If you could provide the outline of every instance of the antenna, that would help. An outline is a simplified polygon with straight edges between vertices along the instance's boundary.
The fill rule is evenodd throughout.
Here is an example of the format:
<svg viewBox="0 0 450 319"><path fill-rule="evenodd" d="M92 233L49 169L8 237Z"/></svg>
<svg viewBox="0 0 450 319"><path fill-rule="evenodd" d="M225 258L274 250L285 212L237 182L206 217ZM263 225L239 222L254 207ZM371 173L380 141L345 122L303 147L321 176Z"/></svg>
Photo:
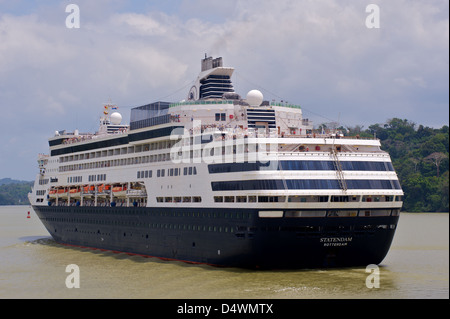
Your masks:
<svg viewBox="0 0 450 319"><path fill-rule="evenodd" d="M338 115L337 128L339 127L340 123L340 117L341 113L339 111Z"/></svg>

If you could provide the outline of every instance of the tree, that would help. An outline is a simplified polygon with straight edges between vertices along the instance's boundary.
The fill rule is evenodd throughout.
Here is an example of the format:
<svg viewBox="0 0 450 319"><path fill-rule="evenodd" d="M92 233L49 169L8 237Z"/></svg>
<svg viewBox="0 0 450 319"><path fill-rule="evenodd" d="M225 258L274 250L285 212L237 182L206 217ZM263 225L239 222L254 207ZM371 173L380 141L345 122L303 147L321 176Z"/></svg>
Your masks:
<svg viewBox="0 0 450 319"><path fill-rule="evenodd" d="M415 127L416 123L410 122L406 119L393 118L393 119L388 120L386 124L384 125L386 129L389 129L397 132L403 135L410 134L414 134L415 132Z"/></svg>
<svg viewBox="0 0 450 319"><path fill-rule="evenodd" d="M414 157L410 159L413 162L414 166L414 172L418 171L417 170L417 166L421 161L421 159L420 158L416 158Z"/></svg>
<svg viewBox="0 0 450 319"><path fill-rule="evenodd" d="M439 166L443 159L447 158L447 155L441 152L435 152L425 157L426 162L427 161L429 161L431 162L436 166L437 170L437 177L439 177Z"/></svg>
<svg viewBox="0 0 450 319"><path fill-rule="evenodd" d="M376 137L380 139L380 140L384 140L387 139L388 135L385 129L378 124L373 124L375 125L370 125L368 130L367 130L370 134L371 135Z"/></svg>

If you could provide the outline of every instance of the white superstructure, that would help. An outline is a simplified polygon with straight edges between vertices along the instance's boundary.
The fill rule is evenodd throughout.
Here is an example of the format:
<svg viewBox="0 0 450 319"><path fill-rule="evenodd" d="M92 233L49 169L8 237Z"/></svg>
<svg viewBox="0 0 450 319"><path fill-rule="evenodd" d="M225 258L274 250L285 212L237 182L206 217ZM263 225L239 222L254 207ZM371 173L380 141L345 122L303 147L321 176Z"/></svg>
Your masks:
<svg viewBox="0 0 450 319"><path fill-rule="evenodd" d="M57 132L49 139L50 155L39 155L40 172L30 197L31 205L82 206L213 207L270 208L273 215L282 214L283 210L297 208L300 216L304 209L318 211L307 213L320 216L330 209L348 209L343 214L354 215L361 209L367 209L367 214L391 214L389 209L401 207L403 194L388 154L380 149L380 140L345 137L336 132L320 134L313 131L312 123L302 117L301 106L264 101L261 91L253 90L243 99L235 92L230 80L234 69L222 67L222 59L205 58L202 62L202 70L186 101L177 103L157 102L132 109L130 125L121 124L122 117L115 106L107 104L97 134Z"/></svg>

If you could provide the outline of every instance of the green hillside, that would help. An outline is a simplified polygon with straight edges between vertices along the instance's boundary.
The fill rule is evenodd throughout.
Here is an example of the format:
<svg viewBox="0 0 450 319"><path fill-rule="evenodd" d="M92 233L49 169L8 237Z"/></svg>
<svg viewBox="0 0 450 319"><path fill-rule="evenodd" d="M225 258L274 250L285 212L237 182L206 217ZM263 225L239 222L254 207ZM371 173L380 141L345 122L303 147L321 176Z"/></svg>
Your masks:
<svg viewBox="0 0 450 319"><path fill-rule="evenodd" d="M29 203L27 196L31 189L33 182L17 181L6 178L4 179L0 179L0 205L28 205Z"/></svg>
<svg viewBox="0 0 450 319"><path fill-rule="evenodd" d="M435 129L416 124L404 119L393 118L385 124L375 124L363 131L361 127L353 128L348 128L350 136L358 134L362 137L375 136L380 139L383 149L389 153L403 189L405 196L403 211L414 212L449 212L449 126L444 126L439 129Z"/></svg>

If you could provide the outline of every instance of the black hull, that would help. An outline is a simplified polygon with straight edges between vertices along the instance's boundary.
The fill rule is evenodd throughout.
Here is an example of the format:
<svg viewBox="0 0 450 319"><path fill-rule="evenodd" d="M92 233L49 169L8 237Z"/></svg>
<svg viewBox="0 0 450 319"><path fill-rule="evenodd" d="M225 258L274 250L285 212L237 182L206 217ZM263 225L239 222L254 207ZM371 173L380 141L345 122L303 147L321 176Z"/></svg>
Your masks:
<svg viewBox="0 0 450 319"><path fill-rule="evenodd" d="M270 218L259 218L257 209L191 208L86 207L32 206L51 235L57 243L109 250L182 261L232 267L274 269L364 266L381 263L388 252L393 238L399 216L360 217Z"/></svg>

